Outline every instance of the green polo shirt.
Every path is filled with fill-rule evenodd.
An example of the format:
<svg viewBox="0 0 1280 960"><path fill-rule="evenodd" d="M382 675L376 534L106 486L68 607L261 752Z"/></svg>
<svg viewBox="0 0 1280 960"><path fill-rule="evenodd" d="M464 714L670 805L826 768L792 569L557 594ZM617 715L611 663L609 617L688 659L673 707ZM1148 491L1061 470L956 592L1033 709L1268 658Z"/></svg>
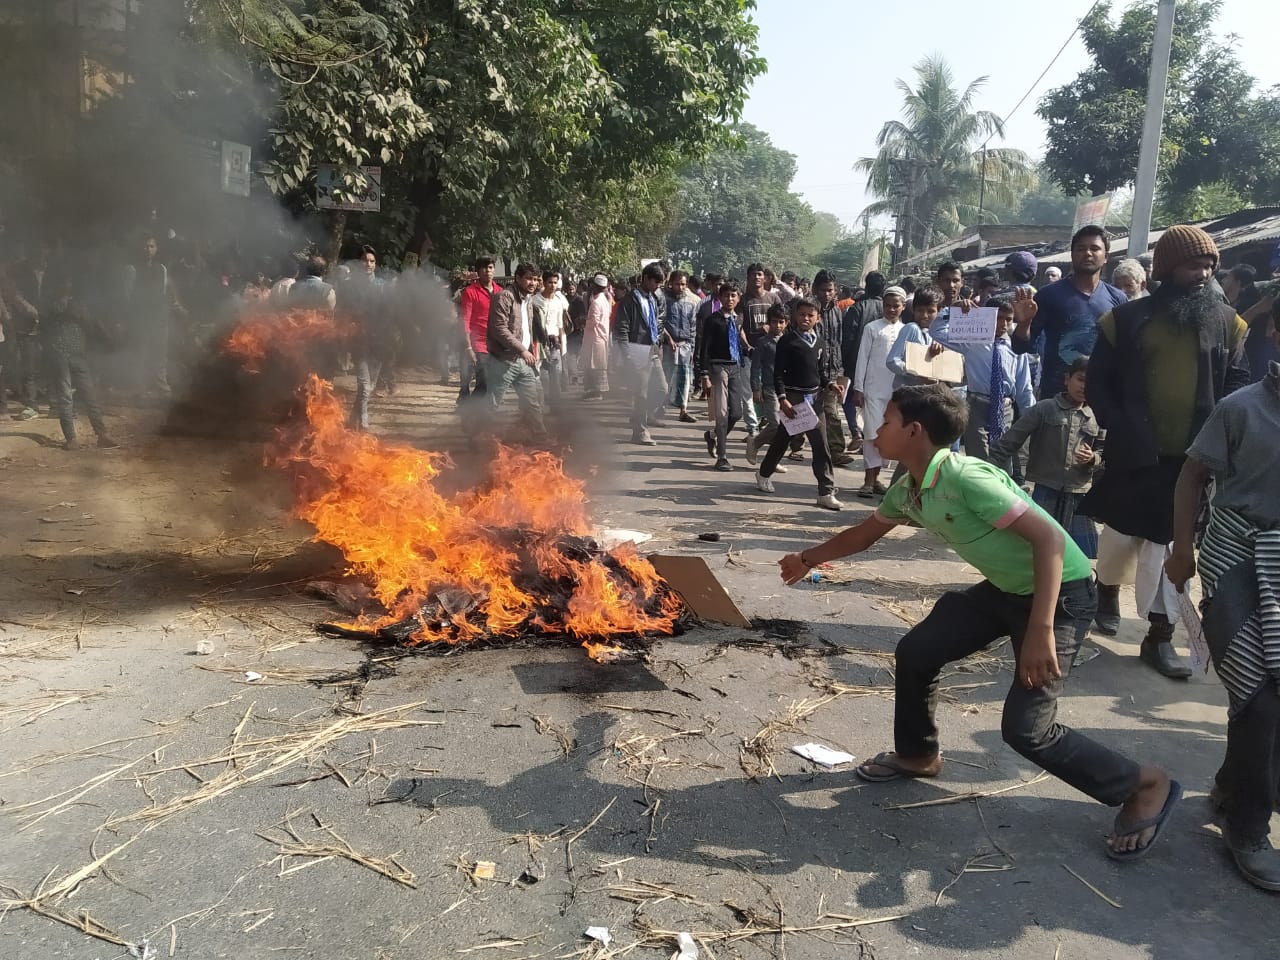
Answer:
<svg viewBox="0 0 1280 960"><path fill-rule="evenodd" d="M909 474L891 486L878 509L877 516L887 523L913 522L936 534L995 586L1005 592L1028 597L1034 592L1034 568L1031 543L1007 529L1030 509L1057 525L1004 471L987 462L943 449L937 452L930 463L920 489ZM1063 583L1090 577L1091 564L1071 538L1064 533Z"/></svg>

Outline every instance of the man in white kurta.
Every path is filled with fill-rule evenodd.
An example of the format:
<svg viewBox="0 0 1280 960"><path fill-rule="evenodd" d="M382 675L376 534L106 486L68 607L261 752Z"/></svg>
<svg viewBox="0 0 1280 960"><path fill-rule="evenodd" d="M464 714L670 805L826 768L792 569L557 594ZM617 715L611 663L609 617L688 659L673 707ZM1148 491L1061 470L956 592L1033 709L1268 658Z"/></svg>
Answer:
<svg viewBox="0 0 1280 960"><path fill-rule="evenodd" d="M902 329L901 317L906 301L905 291L901 287L893 286L886 289L883 295L884 317L873 321L863 330L854 379L850 387L854 392L854 403L862 408L864 429L863 456L866 468L863 485L858 492L859 497L869 498L886 492L886 486L877 479L885 462L875 444L874 436L881 424L893 390L895 375L886 365L886 360Z"/></svg>

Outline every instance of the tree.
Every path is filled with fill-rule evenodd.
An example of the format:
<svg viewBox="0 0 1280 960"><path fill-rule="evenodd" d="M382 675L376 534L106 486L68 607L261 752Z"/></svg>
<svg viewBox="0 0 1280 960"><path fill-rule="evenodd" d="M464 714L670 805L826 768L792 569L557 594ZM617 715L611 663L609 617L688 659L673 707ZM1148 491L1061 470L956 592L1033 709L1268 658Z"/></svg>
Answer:
<svg viewBox="0 0 1280 960"><path fill-rule="evenodd" d="M896 83L903 97L903 120L886 121L876 139L877 155L857 161L854 169L867 175L869 191L879 199L865 210L868 215L897 215L906 248L923 249L940 239L954 235L976 219L980 202L1008 204L1035 181L1025 153L1017 149L984 147L992 138L1004 136L1002 122L993 112L974 109L974 102L987 77L979 77L962 90L955 87L952 71L940 55L926 58L915 66L916 87L900 79Z"/></svg>
<svg viewBox="0 0 1280 960"><path fill-rule="evenodd" d="M1203 213L1228 212L1220 207L1276 199L1275 146L1280 143L1280 121L1273 97L1255 97L1254 80L1243 68L1230 45L1214 39L1213 26L1221 10L1220 0L1187 0L1177 5L1157 185L1160 215L1167 220L1193 219ZM1155 1L1144 0L1131 6L1113 24L1111 3L1101 2L1081 22L1081 35L1094 63L1071 83L1048 92L1041 102L1037 113L1048 123L1046 167L1068 193L1096 195L1133 182L1137 165L1154 33Z"/></svg>
<svg viewBox="0 0 1280 960"><path fill-rule="evenodd" d="M359 229L381 228L383 246L395 244L411 256L455 264L481 250L511 250L537 233L573 247L575 224L561 213L584 203L609 223L629 185L677 168L715 144L717 125L738 117L751 79L765 68L756 54L756 29L747 17L755 0L460 0L428 3L392 0L190 0L203 11L211 30L231 39L258 70L276 81L280 101L271 141L272 188L305 205L315 162L332 162L350 190L362 188L361 164L384 166L384 209L375 224L359 222Z"/></svg>
<svg viewBox="0 0 1280 960"><path fill-rule="evenodd" d="M772 145L767 134L748 123L733 128L739 142L737 150L721 149L685 170L679 188L679 215L668 244L676 262L689 263L695 272L714 271L740 275L745 266L754 261L768 262L775 270L794 269L798 272L812 266L804 246L817 221L813 210L789 189L796 170L795 156Z"/></svg>

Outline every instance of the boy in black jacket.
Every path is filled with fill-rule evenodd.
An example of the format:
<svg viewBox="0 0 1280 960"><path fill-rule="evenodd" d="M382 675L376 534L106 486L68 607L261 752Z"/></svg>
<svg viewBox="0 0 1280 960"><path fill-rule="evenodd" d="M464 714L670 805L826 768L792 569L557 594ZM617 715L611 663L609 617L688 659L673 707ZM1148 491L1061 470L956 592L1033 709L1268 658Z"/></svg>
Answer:
<svg viewBox="0 0 1280 960"><path fill-rule="evenodd" d="M807 402L811 408L829 382L823 353L825 347L816 330L821 314L816 302L804 298L792 306L791 327L778 343L774 363L774 385L779 401L784 427L776 432L755 478L758 489L767 493L775 492L772 477L787 447L790 435L785 428L786 422L797 417L796 407ZM819 413L816 425L807 432L813 452L812 465L818 484L817 506L831 510L840 510L843 504L835 497L834 471L822 417Z"/></svg>
<svg viewBox="0 0 1280 960"><path fill-rule="evenodd" d="M705 318L697 335L695 354L696 365L701 372L704 389L708 392L715 429L703 432L709 455L716 459L715 469L726 472L732 469L727 457L727 436L738 420L746 387L746 378L739 359L747 353L735 312L741 293L735 283L725 283L719 289L720 308Z"/></svg>

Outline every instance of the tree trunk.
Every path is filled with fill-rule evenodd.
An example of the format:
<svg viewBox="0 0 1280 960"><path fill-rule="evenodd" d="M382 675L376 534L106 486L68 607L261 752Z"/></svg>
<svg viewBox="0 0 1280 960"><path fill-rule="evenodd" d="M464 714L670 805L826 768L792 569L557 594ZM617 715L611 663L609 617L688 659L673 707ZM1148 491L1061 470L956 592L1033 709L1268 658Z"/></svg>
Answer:
<svg viewBox="0 0 1280 960"><path fill-rule="evenodd" d="M442 189L438 181L433 178L425 182L415 184L411 189L410 193L415 209L414 224L412 232L403 253L403 265L405 269L416 267L427 261L438 245L432 233L438 219Z"/></svg>
<svg viewBox="0 0 1280 960"><path fill-rule="evenodd" d="M344 210L332 210L326 214L326 242L324 254L330 265L336 264L339 259L348 218L348 212Z"/></svg>

